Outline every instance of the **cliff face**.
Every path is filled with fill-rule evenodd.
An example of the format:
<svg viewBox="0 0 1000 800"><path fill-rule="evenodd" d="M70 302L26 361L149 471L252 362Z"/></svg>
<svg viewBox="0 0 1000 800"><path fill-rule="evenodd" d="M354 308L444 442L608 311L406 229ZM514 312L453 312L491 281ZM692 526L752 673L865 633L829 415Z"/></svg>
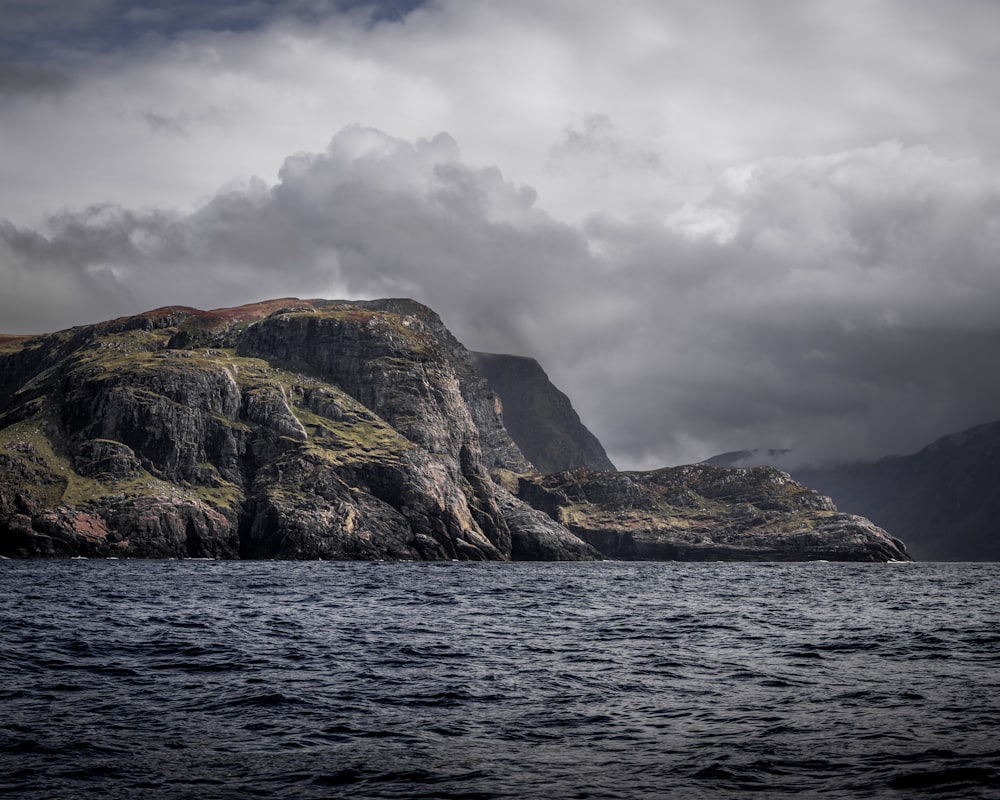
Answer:
<svg viewBox="0 0 1000 800"><path fill-rule="evenodd" d="M105 555L173 557L479 559L535 558L588 559L599 555L551 519L536 516L489 479L489 467L520 471L530 467L504 431L497 401L432 312L406 300L356 304L321 301L285 301L208 313L178 307L28 340L7 341L0 352L0 553L8 555Z"/></svg>
<svg viewBox="0 0 1000 800"><path fill-rule="evenodd" d="M525 455L543 473L582 468L611 471L615 469L598 439L584 426L567 396L553 385L540 365L533 358L485 353L473 353L473 361L502 401L506 428Z"/></svg>
<svg viewBox="0 0 1000 800"><path fill-rule="evenodd" d="M910 561L904 545L864 518L838 512L830 500L792 480L787 474L768 467L741 469L695 465L644 472L607 473L578 470L543 476L523 476L519 482L519 495L610 557L626 560L856 561Z"/></svg>
<svg viewBox="0 0 1000 800"><path fill-rule="evenodd" d="M773 470L717 470L700 466L640 474L589 470L539 475L506 432L501 403L466 352L431 310L407 299L358 302L283 300L209 312L174 307L39 337L0 337L0 555L334 559L587 560L608 556L618 558L780 560L883 560L907 558L901 546L865 520L836 513L829 502Z"/></svg>

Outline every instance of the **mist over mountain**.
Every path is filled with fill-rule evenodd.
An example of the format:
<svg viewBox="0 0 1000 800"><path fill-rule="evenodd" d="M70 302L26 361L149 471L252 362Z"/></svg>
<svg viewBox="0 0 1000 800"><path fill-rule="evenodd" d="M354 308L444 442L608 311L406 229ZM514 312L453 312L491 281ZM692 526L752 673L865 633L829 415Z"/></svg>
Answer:
<svg viewBox="0 0 1000 800"><path fill-rule="evenodd" d="M904 540L915 557L921 560L1000 560L1000 425L1000 421L974 427L939 439L912 455L887 457L874 462L861 462L793 470L794 478L831 497L840 508L865 516Z"/></svg>
<svg viewBox="0 0 1000 800"><path fill-rule="evenodd" d="M714 456L704 464L742 467L772 465L788 471L797 480L832 498L839 509L862 515L904 540L916 559L957 561L1000 560L1000 421L973 427L941 438L910 455L884 457L879 460L803 465L792 450L772 449L734 451Z"/></svg>
<svg viewBox="0 0 1000 800"><path fill-rule="evenodd" d="M738 467L769 466L781 466L782 462L793 455L791 449L770 448L766 449L752 449L726 452L707 459L701 463L715 466Z"/></svg>

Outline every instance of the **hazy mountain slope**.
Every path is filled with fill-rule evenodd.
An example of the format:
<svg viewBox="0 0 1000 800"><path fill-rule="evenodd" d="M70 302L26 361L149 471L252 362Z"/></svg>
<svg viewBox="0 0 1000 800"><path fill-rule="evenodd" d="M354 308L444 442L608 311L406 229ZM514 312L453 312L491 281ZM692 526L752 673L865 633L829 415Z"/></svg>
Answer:
<svg viewBox="0 0 1000 800"><path fill-rule="evenodd" d="M567 396L554 386L538 362L529 357L473 352L473 361L502 401L504 422L508 431L521 450L540 472L546 473L578 468L585 468L611 471L615 469L599 441L583 424Z"/></svg>
<svg viewBox="0 0 1000 800"><path fill-rule="evenodd" d="M993 422L945 437L912 455L886 458L873 463L849 463L821 469L794 470L796 479L832 497L839 507L866 516L906 542L912 554L921 560L1000 560L1000 422Z"/></svg>

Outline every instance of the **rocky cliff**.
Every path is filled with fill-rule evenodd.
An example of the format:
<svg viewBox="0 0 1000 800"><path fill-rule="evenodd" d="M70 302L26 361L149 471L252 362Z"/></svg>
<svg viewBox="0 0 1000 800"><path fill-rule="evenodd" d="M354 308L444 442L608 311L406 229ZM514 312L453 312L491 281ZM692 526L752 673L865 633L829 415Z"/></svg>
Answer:
<svg viewBox="0 0 1000 800"><path fill-rule="evenodd" d="M175 307L32 339L7 339L0 349L0 552L7 555L105 555L175 557L470 559L592 559L599 554L552 520L529 509L490 479L490 467L521 471L531 468L504 430L498 401L472 366L468 356L430 310L409 301L357 303L287 300L212 312Z"/></svg>
<svg viewBox="0 0 1000 800"><path fill-rule="evenodd" d="M899 544L863 519L837 514L829 503L776 471L687 468L645 474L584 471L540 475L506 432L501 403L464 349L431 310L410 300L338 301L286 299L208 312L178 306L38 337L0 337L0 555L338 559L576 560L602 558L887 560L907 557Z"/></svg>
<svg viewBox="0 0 1000 800"><path fill-rule="evenodd" d="M543 476L535 475L519 477L518 494L609 557L621 559L783 561L827 560L834 561L910 561L904 545L864 518L838 512L830 500L792 480L786 473L767 467L744 469L694 465L647 472L612 473L577 470Z"/></svg>
<svg viewBox="0 0 1000 800"><path fill-rule="evenodd" d="M543 473L582 468L610 471L615 469L598 439L584 426L567 396L552 384L545 372L534 358L477 352L472 354L473 362L502 400L506 428L527 458Z"/></svg>

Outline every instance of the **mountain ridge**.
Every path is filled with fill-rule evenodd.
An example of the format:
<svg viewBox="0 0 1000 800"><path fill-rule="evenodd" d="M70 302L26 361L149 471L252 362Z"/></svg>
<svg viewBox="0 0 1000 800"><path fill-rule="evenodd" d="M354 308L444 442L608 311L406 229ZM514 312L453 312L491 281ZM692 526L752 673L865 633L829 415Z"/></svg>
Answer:
<svg viewBox="0 0 1000 800"><path fill-rule="evenodd" d="M657 520L688 519L681 527L657 522L657 542L686 536L695 524L701 544L737 542L737 547L685 551L681 557L754 559L766 551L784 558L813 559L826 550L782 543L787 532L812 533L836 518L853 544L834 555L849 560L906 560L904 545L878 530L813 500L787 504L788 493L812 498L814 491L749 470L705 476L665 471L648 482L585 469L545 477L533 468L505 427L501 402L466 350L431 309L409 299L353 301L281 299L207 312L178 305L36 337L9 337L0 343L0 554L7 556L70 556L476 560L589 560L606 557L615 549L579 521L591 515L597 528L604 515L655 506ZM568 526L556 498L572 496L551 483L558 480L596 491ZM696 510L689 518L672 510L675 498L690 500ZM739 490L709 498L719 479ZM667 547L636 557L673 557Z"/></svg>

